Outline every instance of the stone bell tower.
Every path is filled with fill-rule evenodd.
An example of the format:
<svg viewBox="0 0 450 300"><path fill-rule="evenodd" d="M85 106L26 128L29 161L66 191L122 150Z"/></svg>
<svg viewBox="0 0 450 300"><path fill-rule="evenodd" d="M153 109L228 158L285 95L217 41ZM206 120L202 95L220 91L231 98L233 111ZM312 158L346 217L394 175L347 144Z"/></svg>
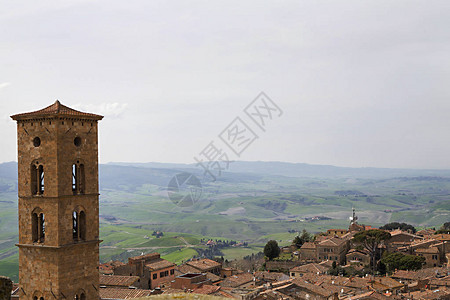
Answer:
<svg viewBox="0 0 450 300"><path fill-rule="evenodd" d="M19 279L21 299L38 300L73 299L78 300L99 299L99 198L98 175L98 146L97 123L103 116L77 111L57 102L41 110L11 116L17 123L18 151L19 241Z"/></svg>

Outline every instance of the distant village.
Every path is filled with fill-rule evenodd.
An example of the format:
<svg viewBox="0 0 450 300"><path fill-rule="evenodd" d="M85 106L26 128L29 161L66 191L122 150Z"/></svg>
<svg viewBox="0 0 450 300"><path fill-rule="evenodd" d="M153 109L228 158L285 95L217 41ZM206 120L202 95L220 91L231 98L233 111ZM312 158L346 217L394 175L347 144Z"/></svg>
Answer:
<svg viewBox="0 0 450 300"><path fill-rule="evenodd" d="M391 223L384 229L377 229L358 223L354 209L348 229L329 229L324 233L313 235L304 231L295 238L291 246L279 248L274 241L269 241L264 250L264 255L253 255L241 260L229 262L219 258L195 258L178 265L161 258L157 252L129 258L127 263L112 261L99 265L100 279L100 299L130 299L161 294L199 294L246 300L259 299L421 299L450 299L450 236L447 222L440 230L428 229L415 232L414 227L403 223ZM214 240L203 240L206 245L217 245ZM276 248L271 248L271 244L275 244Z"/></svg>

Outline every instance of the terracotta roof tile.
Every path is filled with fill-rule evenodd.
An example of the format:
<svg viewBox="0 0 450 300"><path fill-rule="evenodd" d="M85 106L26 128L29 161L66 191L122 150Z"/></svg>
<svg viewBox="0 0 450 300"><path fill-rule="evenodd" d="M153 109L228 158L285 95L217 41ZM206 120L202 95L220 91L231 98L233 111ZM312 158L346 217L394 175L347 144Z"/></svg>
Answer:
<svg viewBox="0 0 450 300"><path fill-rule="evenodd" d="M374 287L378 285L380 286L381 290L388 289L396 288L400 288L404 286L405 285L392 278L388 277L378 277L376 278L370 283L372 283Z"/></svg>
<svg viewBox="0 0 450 300"><path fill-rule="evenodd" d="M329 268L325 266L314 263L310 263L308 264L307 264L295 267L291 269L290 268L290 272L312 273L325 273Z"/></svg>
<svg viewBox="0 0 450 300"><path fill-rule="evenodd" d="M148 296L152 295L150 290L135 289L123 288L117 288L107 287L105 288L101 288L99 289L100 299L130 299Z"/></svg>
<svg viewBox="0 0 450 300"><path fill-rule="evenodd" d="M175 264L164 259L159 259L152 261L144 266L148 268L152 271L154 271L167 268L176 266Z"/></svg>
<svg viewBox="0 0 450 300"><path fill-rule="evenodd" d="M337 246L342 244L347 241L344 239L333 237L320 242L319 243L320 246Z"/></svg>
<svg viewBox="0 0 450 300"><path fill-rule="evenodd" d="M213 260L204 258L206 259L192 260L185 263L199 270L206 271L213 268L220 267L221 267L221 264Z"/></svg>
<svg viewBox="0 0 450 300"><path fill-rule="evenodd" d="M450 234L436 234L438 235L434 235L433 238L440 241L450 241Z"/></svg>
<svg viewBox="0 0 450 300"><path fill-rule="evenodd" d="M100 275L100 285L109 286L118 286L127 287L131 286L140 279L139 278L138 276L129 276L109 275Z"/></svg>
<svg viewBox="0 0 450 300"><path fill-rule="evenodd" d="M418 279L418 273L415 271L397 270L391 276L392 278L405 279L410 280L414 280Z"/></svg>
<svg viewBox="0 0 450 300"><path fill-rule="evenodd" d="M432 299L448 299L450 296L450 291L446 290L436 289L438 290L427 290L423 291L411 292L411 296L415 299L427 299L425 300Z"/></svg>
<svg viewBox="0 0 450 300"><path fill-rule="evenodd" d="M73 109L63 105L57 100L55 103L43 109L31 112L18 114L11 116L12 120L20 120L34 118L60 116L81 117L96 120L100 120L104 117L96 114L81 112Z"/></svg>
<svg viewBox="0 0 450 300"><path fill-rule="evenodd" d="M280 281L287 280L290 278L286 274L277 272L259 271L255 273L255 277L260 280L267 281Z"/></svg>
<svg viewBox="0 0 450 300"><path fill-rule="evenodd" d="M193 290L193 293L198 294L202 294L207 295L215 293L219 291L221 287L220 286L208 285L202 285L201 287Z"/></svg>
<svg viewBox="0 0 450 300"><path fill-rule="evenodd" d="M417 271L417 275L419 279L429 278L434 277L436 277L437 274L449 274L450 272L450 266L448 267L437 267L421 269Z"/></svg>
<svg viewBox="0 0 450 300"><path fill-rule="evenodd" d="M439 253L439 250L435 247L432 247L428 248L416 249L416 253L429 253L434 254Z"/></svg>
<svg viewBox="0 0 450 300"><path fill-rule="evenodd" d="M221 284L222 286L229 287L237 287L249 282L252 282L254 277L253 274L249 273L240 273L242 274L233 275L226 278L225 278Z"/></svg>
<svg viewBox="0 0 450 300"><path fill-rule="evenodd" d="M334 292L329 290L324 289L319 286L312 284L301 279L294 279L292 282L296 285L307 290L312 292L313 293L326 297L329 297L334 294Z"/></svg>
<svg viewBox="0 0 450 300"><path fill-rule="evenodd" d="M315 249L316 247L315 243L311 242L305 242L301 247L301 249Z"/></svg>
<svg viewBox="0 0 450 300"><path fill-rule="evenodd" d="M347 255L357 253L364 255L369 255L367 251L365 250L354 249L350 249L347 253Z"/></svg>
<svg viewBox="0 0 450 300"><path fill-rule="evenodd" d="M199 270L189 265L183 264L176 267L176 270L183 274L192 273L198 273L199 271Z"/></svg>
<svg viewBox="0 0 450 300"><path fill-rule="evenodd" d="M428 236L432 235L437 231L433 229L425 229L423 230L417 231L416 234L422 236Z"/></svg>
<svg viewBox="0 0 450 300"><path fill-rule="evenodd" d="M221 277L210 272L206 272L207 279L211 280L212 283L217 282L221 280Z"/></svg>

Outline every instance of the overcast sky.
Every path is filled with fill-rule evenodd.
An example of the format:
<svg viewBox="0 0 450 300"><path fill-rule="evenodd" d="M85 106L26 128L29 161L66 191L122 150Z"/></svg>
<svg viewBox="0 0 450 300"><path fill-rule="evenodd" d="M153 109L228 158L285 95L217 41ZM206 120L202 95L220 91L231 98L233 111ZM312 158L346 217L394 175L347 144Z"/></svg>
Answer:
<svg viewBox="0 0 450 300"><path fill-rule="evenodd" d="M0 162L17 160L15 123L8 117L12 114L40 109L58 100L71 107L105 115L99 126L100 161L157 162L194 162L194 158L212 141L232 159L299 162L359 167L450 168L450 1L149 1L15 1L0 1ZM258 137L238 158L217 136L238 116L252 129ZM268 122L264 133L242 111L263 90L283 112Z"/></svg>

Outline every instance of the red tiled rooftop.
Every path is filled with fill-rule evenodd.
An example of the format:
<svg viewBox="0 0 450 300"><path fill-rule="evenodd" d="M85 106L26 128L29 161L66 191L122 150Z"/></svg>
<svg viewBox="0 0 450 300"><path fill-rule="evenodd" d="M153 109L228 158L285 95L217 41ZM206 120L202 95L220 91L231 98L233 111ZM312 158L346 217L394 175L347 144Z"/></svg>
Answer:
<svg viewBox="0 0 450 300"><path fill-rule="evenodd" d="M200 270L208 270L212 268L219 267L221 266L221 264L213 260L209 259L202 259L198 260L192 260L185 263L191 266Z"/></svg>
<svg viewBox="0 0 450 300"><path fill-rule="evenodd" d="M324 289L319 286L309 283L301 279L294 279L292 282L296 285L303 288L308 290L314 293L327 298L331 296L333 293L333 291L327 290Z"/></svg>
<svg viewBox="0 0 450 300"><path fill-rule="evenodd" d="M347 253L347 255L355 253L359 253L365 255L369 255L366 250L352 249L350 249Z"/></svg>
<svg viewBox="0 0 450 300"><path fill-rule="evenodd" d="M123 288L108 287L104 288L99 288L100 299L130 299L148 296L152 295L150 290L135 289Z"/></svg>
<svg viewBox="0 0 450 300"><path fill-rule="evenodd" d="M61 116L80 117L96 120L100 120L104 117L96 114L81 112L73 109L63 105L57 100L51 105L43 109L31 112L18 114L11 116L12 120L21 120L34 118L47 117Z"/></svg>
<svg viewBox="0 0 450 300"><path fill-rule="evenodd" d="M117 286L128 287L132 285L137 281L139 280L139 276L129 276L109 275L100 275L100 285L109 286Z"/></svg>
<svg viewBox="0 0 450 300"><path fill-rule="evenodd" d="M437 235L433 235L432 237L437 240L442 241L450 241L450 234L435 234Z"/></svg>
<svg viewBox="0 0 450 300"><path fill-rule="evenodd" d="M291 269L290 272L294 272L311 273L318 273L316 272L322 273L326 272L329 268L325 266L320 265L315 263L309 263L309 264L298 266Z"/></svg>
<svg viewBox="0 0 450 300"><path fill-rule="evenodd" d="M144 265L152 271L154 271L167 268L176 266L175 264L164 259L158 259L156 260Z"/></svg>
<svg viewBox="0 0 450 300"><path fill-rule="evenodd" d="M226 278L222 281L221 285L227 287L237 287L249 282L253 281L254 276L250 273L240 273L242 274L233 275Z"/></svg>
<svg viewBox="0 0 450 300"><path fill-rule="evenodd" d="M199 271L199 270L191 266L186 264L183 264L176 267L176 270L183 274L190 273L198 273Z"/></svg>
<svg viewBox="0 0 450 300"><path fill-rule="evenodd" d="M221 277L210 272L206 272L207 279L211 280L212 283L217 282L221 280Z"/></svg>
<svg viewBox="0 0 450 300"><path fill-rule="evenodd" d="M416 271L415 271L398 270L394 272L391 277L393 278L404 279L413 280L418 279L418 276Z"/></svg>
<svg viewBox="0 0 450 300"><path fill-rule="evenodd" d="M416 253L428 253L435 254L439 253L439 250L435 247L431 247L429 248L418 249L417 248Z"/></svg>
<svg viewBox="0 0 450 300"><path fill-rule="evenodd" d="M340 238L336 238L334 237L323 241L319 242L319 245L322 246L337 246L342 244L343 243L347 241L345 240Z"/></svg>
<svg viewBox="0 0 450 300"><path fill-rule="evenodd" d="M305 242L301 247L301 249L315 249L316 247L316 245L312 242Z"/></svg>
<svg viewBox="0 0 450 300"><path fill-rule="evenodd" d="M220 286L208 285L204 285L199 288L195 289L194 289L193 293L197 294L201 294L208 295L212 294L220 290L221 287Z"/></svg>

